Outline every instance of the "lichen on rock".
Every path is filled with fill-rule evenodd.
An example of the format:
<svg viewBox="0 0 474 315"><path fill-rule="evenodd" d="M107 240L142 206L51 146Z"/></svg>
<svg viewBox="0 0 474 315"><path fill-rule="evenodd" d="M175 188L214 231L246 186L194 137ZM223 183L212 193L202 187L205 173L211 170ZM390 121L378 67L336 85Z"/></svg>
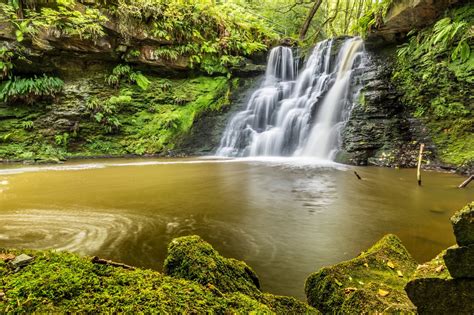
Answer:
<svg viewBox="0 0 474 315"><path fill-rule="evenodd" d="M354 259L332 266L324 268L308 277L305 287L306 296L310 305L319 309L324 313L363 313L386 312L415 312L415 308L402 289L410 276L415 270L417 264L399 240L395 235L386 235L373 246Z"/></svg>

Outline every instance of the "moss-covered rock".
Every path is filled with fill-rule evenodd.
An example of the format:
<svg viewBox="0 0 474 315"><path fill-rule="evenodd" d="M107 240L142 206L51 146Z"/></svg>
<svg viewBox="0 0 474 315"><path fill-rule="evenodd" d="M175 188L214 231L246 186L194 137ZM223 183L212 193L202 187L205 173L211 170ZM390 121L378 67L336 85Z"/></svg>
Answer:
<svg viewBox="0 0 474 315"><path fill-rule="evenodd" d="M444 258L447 252L444 251L429 262L419 266L409 282L406 285L405 289L410 299L417 306L417 311L421 314L474 314L474 279L453 279L445 263Z"/></svg>
<svg viewBox="0 0 474 315"><path fill-rule="evenodd" d="M332 266L323 268L319 271L310 275L306 281L305 290L309 304L326 313L342 312L347 313L404 312L412 312L416 309L407 296L403 289L410 276L414 273L417 264L395 235L386 235L372 247L354 259Z"/></svg>
<svg viewBox="0 0 474 315"><path fill-rule="evenodd" d="M234 259L223 257L208 243L203 240L198 236L185 236L173 240L168 247L168 254L164 264L164 273L173 277L180 278L194 281L223 294L236 293L240 293L253 298L265 305L273 312L280 314L302 314L307 313L318 314L319 312L305 303L299 301L292 297L278 296L261 292L258 278L255 272L245 263Z"/></svg>
<svg viewBox="0 0 474 315"><path fill-rule="evenodd" d="M189 280L167 276L151 270L135 269L126 269L116 266L93 263L93 260L73 254L49 251L17 250L0 249L0 313L18 313L45 312L62 313L67 312L90 313L114 313L118 312L135 313L208 313L227 314L231 313L242 314L246 313L285 314L318 314L318 311L306 304L291 297L277 296L266 293L259 294L257 298L238 292L223 292L211 284L205 286ZM27 254L35 258L22 268L17 270L8 262L21 254Z"/></svg>
<svg viewBox="0 0 474 315"><path fill-rule="evenodd" d="M141 155L165 155L182 152L184 148L190 149L193 142L193 153L204 148L210 153L218 143L214 134L219 134L223 126L214 122L226 119L233 91L239 88L241 82L243 86L248 79L232 80L222 77L199 76L186 78L167 78L157 75L147 74L150 84L145 92L135 85L123 81L120 90L105 84L105 79L112 69L102 68L85 68L82 73L73 78L66 78L63 93L54 100L43 101L33 105L0 103L0 161L28 160L33 161L56 161L75 157ZM113 111L103 114L106 120L98 122L91 105L94 102L102 104L108 103L113 105ZM108 119L116 122L118 126L110 129L110 125L103 123ZM198 142L195 135L202 135Z"/></svg>
<svg viewBox="0 0 474 315"><path fill-rule="evenodd" d="M474 244L474 202L467 205L462 209L454 214L451 218L451 222L453 226L454 232L458 245L462 246L467 245Z"/></svg>
<svg viewBox="0 0 474 315"><path fill-rule="evenodd" d="M92 263L90 259L82 258L72 254L47 251L15 251L0 249L0 276L1 280L0 313L63 312L96 313L136 312L153 313L241 313L255 312L271 313L270 308L249 296L239 293L223 294L212 289L188 280L169 277L154 271L138 269L132 270ZM2 258L25 253L34 257L33 262L16 272Z"/></svg>
<svg viewBox="0 0 474 315"><path fill-rule="evenodd" d="M261 294L259 280L256 274L248 265L243 262L221 256L211 245L203 240L198 236L187 236L174 239L168 246L168 253L164 265L164 270L165 274L175 277L191 280L199 283L203 285L210 285L215 287L220 291L224 293L235 292L240 292L252 296L257 296Z"/></svg>

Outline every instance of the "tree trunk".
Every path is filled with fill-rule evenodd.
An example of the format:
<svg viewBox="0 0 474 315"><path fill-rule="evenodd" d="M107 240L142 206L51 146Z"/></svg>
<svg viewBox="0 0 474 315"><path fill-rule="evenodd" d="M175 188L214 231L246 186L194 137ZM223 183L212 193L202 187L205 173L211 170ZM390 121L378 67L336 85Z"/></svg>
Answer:
<svg viewBox="0 0 474 315"><path fill-rule="evenodd" d="M299 38L300 40L304 40L305 37L312 21L322 2L322 0L316 0L316 1L310 11L300 31Z"/></svg>

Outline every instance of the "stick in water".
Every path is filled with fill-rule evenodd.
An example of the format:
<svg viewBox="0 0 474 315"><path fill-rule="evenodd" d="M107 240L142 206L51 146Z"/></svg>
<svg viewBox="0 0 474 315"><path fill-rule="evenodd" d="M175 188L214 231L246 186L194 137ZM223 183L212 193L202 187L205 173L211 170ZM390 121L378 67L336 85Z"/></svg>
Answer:
<svg viewBox="0 0 474 315"><path fill-rule="evenodd" d="M423 142L420 146L419 156L418 160L417 173L417 177L418 185L421 186L421 168L422 158L424 147L424 146Z"/></svg>
<svg viewBox="0 0 474 315"><path fill-rule="evenodd" d="M474 181L474 175L472 175L467 179L462 183L462 184L457 187L459 188L465 188L473 179Z"/></svg>
<svg viewBox="0 0 474 315"><path fill-rule="evenodd" d="M359 174L355 171L354 172L354 173L359 180L363 180L362 179Z"/></svg>

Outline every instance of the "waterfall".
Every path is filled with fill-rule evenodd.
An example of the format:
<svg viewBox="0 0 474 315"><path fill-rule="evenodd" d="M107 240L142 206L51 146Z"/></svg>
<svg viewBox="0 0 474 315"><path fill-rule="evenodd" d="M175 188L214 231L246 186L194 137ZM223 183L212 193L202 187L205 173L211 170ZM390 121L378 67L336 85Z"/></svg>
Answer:
<svg viewBox="0 0 474 315"><path fill-rule="evenodd" d="M350 111L360 89L360 75L364 67L363 41L359 38L349 38L344 40L331 39L318 43L308 59L303 70L295 78L296 70L292 49L285 47L277 47L271 50L268 60L267 69L262 86L253 94L248 103L246 109L233 116L227 126L216 154L222 156L310 156L322 159L333 159L339 147L339 136L344 123L348 119Z"/></svg>

